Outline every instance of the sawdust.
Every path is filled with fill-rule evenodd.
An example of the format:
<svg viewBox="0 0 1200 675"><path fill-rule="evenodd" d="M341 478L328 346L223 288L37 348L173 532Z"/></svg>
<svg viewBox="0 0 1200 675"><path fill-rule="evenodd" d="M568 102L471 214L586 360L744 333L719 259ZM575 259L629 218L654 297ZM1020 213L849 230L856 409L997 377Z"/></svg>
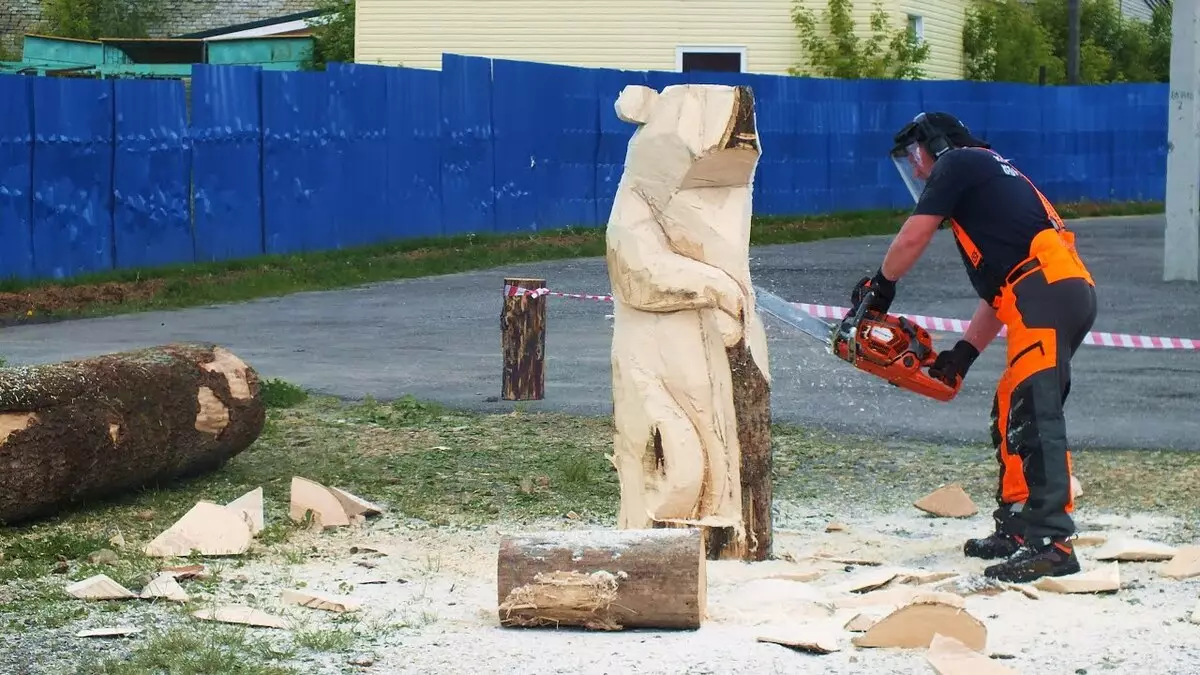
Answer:
<svg viewBox="0 0 1200 675"><path fill-rule="evenodd" d="M778 503L776 552L827 571L811 583L768 577L781 569L778 561L749 565L733 561L710 562L708 616L700 630L598 632L498 627L495 549L504 530L495 526L472 530L414 529L386 515L365 527L298 535L286 548L310 552L306 560L288 563L274 557L249 562L237 572L250 582L233 591L226 585L217 586L217 600L236 602L244 594L270 598L280 583L303 583L312 591L348 594L363 600L363 620L393 627L378 634L369 649L376 672L437 674L475 671L561 673L734 673L738 672L843 673L928 673L923 650L856 648L849 643L854 633L839 634L839 651L829 654L801 653L756 639L770 625L826 621L831 615L826 603L834 590L865 568L805 559L820 552L884 558L890 566L978 574L988 562L962 558L961 541L986 530L988 518L932 519L916 512L837 514L847 531L824 532L830 514L821 510ZM1192 673L1200 669L1200 637L1188 618L1200 588L1200 580L1175 581L1161 577L1155 563L1122 563L1123 590L1109 595L1061 595L1043 592L1037 601L1015 591L964 597L965 608L987 626L987 652L1018 671L1043 673L1116 672ZM1181 532L1182 522L1157 516L1081 517L1081 528L1163 540L1168 532ZM345 661L331 655L326 672L337 672ZM1101 565L1079 549L1085 571ZM844 621L865 608L853 608L834 615ZM573 526L554 521L540 526L547 529Z"/></svg>

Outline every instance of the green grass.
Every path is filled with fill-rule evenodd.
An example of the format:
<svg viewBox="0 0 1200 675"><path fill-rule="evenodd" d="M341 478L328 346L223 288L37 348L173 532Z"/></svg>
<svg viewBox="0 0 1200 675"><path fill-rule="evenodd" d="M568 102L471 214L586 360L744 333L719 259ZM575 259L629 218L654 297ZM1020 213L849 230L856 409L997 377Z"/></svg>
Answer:
<svg viewBox="0 0 1200 675"><path fill-rule="evenodd" d="M603 255L605 250L604 227L592 227L513 235L474 235L405 241L383 245L307 254L268 256L229 262L107 272L58 281L0 283L0 318L11 323L36 319L116 314L154 309L170 309L275 296L304 291L335 289L385 281L485 269L503 265ZM802 217L755 217L751 237L752 245L795 243L827 238L895 233L907 212L903 211L873 211ZM1065 204L1059 208L1064 217L1161 213L1161 203Z"/></svg>

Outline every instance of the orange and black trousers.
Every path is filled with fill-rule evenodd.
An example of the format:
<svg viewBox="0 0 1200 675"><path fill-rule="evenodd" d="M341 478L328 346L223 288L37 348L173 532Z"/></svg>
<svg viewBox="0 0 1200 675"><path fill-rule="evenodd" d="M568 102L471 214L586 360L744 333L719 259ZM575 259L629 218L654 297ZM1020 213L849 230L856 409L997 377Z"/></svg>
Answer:
<svg viewBox="0 0 1200 675"><path fill-rule="evenodd" d="M1031 244L1029 257L1009 273L993 305L1007 332L1006 367L997 383L991 415L991 435L999 467L997 521L1009 532L1031 539L1070 537L1075 530L1071 514L1075 510L1071 486L1072 465L1063 410L1071 385L1071 360L1095 321L1097 309L1094 281L1075 250L1073 232L1051 228L1040 233Z"/></svg>

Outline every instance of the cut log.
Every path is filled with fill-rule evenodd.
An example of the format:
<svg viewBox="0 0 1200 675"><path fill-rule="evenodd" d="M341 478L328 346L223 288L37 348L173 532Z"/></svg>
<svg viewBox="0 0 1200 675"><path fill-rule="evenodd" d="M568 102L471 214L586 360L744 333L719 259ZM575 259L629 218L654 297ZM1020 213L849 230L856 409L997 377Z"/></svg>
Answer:
<svg viewBox="0 0 1200 675"><path fill-rule="evenodd" d="M261 433L266 415L256 373L227 350L209 344L174 344L80 360L0 370L0 481L0 522L10 524L50 516L70 506L213 471L251 445Z"/></svg>
<svg viewBox="0 0 1200 675"><path fill-rule="evenodd" d="M614 304L611 359L615 426L613 462L620 477L619 528L701 527L708 559L766 560L772 549L770 418L770 381L765 333L756 311L748 258L754 172L760 155L753 96L748 87L685 85L667 87L662 92L636 85L623 89L614 107L619 119L636 124L606 230L606 257Z"/></svg>
<svg viewBox="0 0 1200 675"><path fill-rule="evenodd" d="M545 279L505 278L504 283L504 301L500 319L502 349L503 355L502 400L540 400L544 398L544 369L546 314L546 294L533 292L545 287Z"/></svg>
<svg viewBox="0 0 1200 675"><path fill-rule="evenodd" d="M696 529L590 530L522 534L503 537L498 554L498 595L500 624L507 627L570 626L599 630L620 630L628 628L698 629L704 615L707 592L707 573L701 533Z"/></svg>

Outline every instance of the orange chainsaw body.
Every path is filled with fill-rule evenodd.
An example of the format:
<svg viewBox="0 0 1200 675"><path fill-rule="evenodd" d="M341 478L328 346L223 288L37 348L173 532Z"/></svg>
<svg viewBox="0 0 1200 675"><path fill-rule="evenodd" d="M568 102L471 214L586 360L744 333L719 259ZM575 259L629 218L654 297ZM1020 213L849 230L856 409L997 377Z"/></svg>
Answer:
<svg viewBox="0 0 1200 675"><path fill-rule="evenodd" d="M943 402L953 399L961 388L961 378L952 386L928 374L926 370L936 360L937 352L933 349L931 336L923 327L903 317L875 312L864 312L862 317L836 331L833 342L833 353L861 370L881 378L896 386Z"/></svg>

